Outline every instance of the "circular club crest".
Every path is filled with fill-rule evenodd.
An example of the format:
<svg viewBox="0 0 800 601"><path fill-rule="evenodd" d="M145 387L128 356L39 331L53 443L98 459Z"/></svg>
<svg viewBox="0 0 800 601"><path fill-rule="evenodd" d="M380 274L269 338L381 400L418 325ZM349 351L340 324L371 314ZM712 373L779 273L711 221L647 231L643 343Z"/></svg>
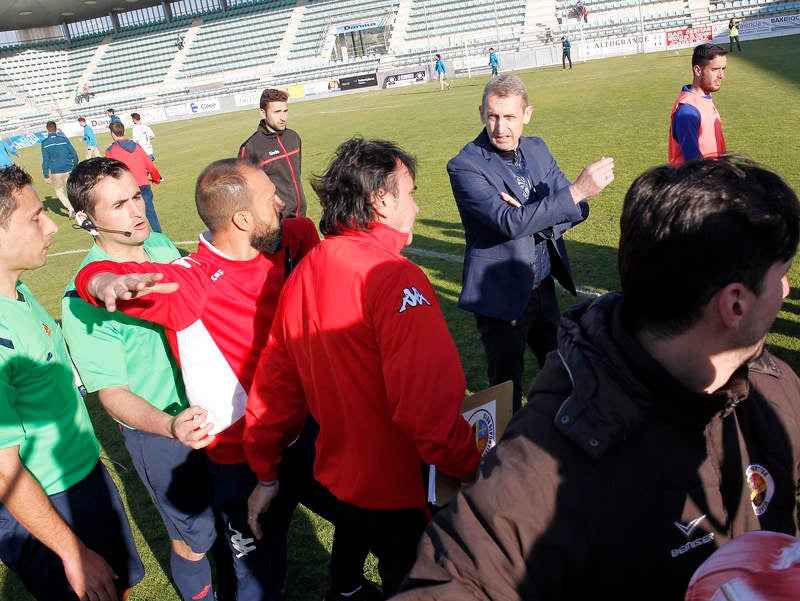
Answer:
<svg viewBox="0 0 800 601"><path fill-rule="evenodd" d="M752 507L756 516L760 516L765 513L771 500L774 495L775 489L773 478L766 468L760 465L754 464L747 467L745 472L747 483L750 493L750 498Z"/></svg>
<svg viewBox="0 0 800 601"><path fill-rule="evenodd" d="M468 421L472 427L478 449L482 455L496 445L496 428L493 416L490 412L485 409L479 409L470 415Z"/></svg>

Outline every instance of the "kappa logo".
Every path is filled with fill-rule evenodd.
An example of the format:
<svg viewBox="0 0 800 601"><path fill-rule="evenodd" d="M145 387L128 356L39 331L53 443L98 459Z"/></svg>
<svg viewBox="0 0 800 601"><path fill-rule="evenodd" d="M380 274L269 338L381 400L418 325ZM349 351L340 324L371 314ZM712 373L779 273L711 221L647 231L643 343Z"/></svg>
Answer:
<svg viewBox="0 0 800 601"><path fill-rule="evenodd" d="M229 522L228 529L234 533L231 537L231 545L237 554L236 557L238 560L257 548L254 543L255 538L246 538L243 534L232 527Z"/></svg>
<svg viewBox="0 0 800 601"><path fill-rule="evenodd" d="M416 287L403 288L403 295L402 304L398 312L400 313L404 312L409 307L416 307L424 304L430 306L431 304L422 293L419 292Z"/></svg>
<svg viewBox="0 0 800 601"><path fill-rule="evenodd" d="M747 466L745 473L746 479L750 493L751 505L756 516L761 516L766 512L775 492L775 486L773 478L766 468L757 464Z"/></svg>
<svg viewBox="0 0 800 601"><path fill-rule="evenodd" d="M281 150L279 149L275 149L277 150L273 150L268 153L269 156L273 156L277 155L281 153Z"/></svg>
<svg viewBox="0 0 800 601"><path fill-rule="evenodd" d="M706 519L706 514L704 514L699 517L685 524L675 521L674 524L683 534L687 540L689 539L702 520Z"/></svg>
<svg viewBox="0 0 800 601"><path fill-rule="evenodd" d="M224 273L223 269L218 269L211 277L212 282L216 282Z"/></svg>

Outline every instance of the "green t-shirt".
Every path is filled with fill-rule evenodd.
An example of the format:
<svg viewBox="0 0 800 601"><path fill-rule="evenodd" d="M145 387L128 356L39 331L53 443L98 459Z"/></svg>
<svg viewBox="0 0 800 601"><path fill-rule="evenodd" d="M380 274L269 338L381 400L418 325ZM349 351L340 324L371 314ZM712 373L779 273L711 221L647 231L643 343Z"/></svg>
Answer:
<svg viewBox="0 0 800 601"><path fill-rule="evenodd" d="M0 296L0 449L18 445L21 461L38 481L48 496L61 492L80 482L97 464L100 450L87 409L79 393L61 329L23 283L17 282L18 300Z"/></svg>
<svg viewBox="0 0 800 601"><path fill-rule="evenodd" d="M173 357L161 326L117 312L109 313L103 308L93 306L80 299L75 290L73 278L66 290L62 303L62 325L72 358L88 391L96 391L104 388L128 385L129 389L155 407L168 413L174 415L186 408L188 404L180 371ZM144 247L151 261L165 263L178 258L181 254L166 236L153 232L145 242ZM79 268L96 261L114 260L94 244Z"/></svg>

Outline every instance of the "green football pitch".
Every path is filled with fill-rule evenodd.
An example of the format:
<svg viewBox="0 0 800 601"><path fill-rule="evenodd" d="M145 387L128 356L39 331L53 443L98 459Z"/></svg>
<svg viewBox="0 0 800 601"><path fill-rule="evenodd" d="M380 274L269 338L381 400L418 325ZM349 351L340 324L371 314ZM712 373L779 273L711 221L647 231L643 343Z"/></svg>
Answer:
<svg viewBox="0 0 800 601"><path fill-rule="evenodd" d="M616 254L619 218L623 197L633 179L647 168L666 161L669 112L682 84L691 81L690 49L577 63L571 72L555 66L519 72L528 87L535 114L524 133L544 138L566 176L574 180L584 166L605 155L616 158L615 182L592 200L589 220L567 233L567 243L577 284L583 293L578 299L561 294L562 309L587 295L617 289ZM460 354L470 392L487 386L483 356L472 316L457 308L464 242L462 229L445 170L446 162L480 131L478 107L487 76L454 80L451 91L441 94L434 83L290 103L290 124L303 137L303 174L311 219L318 221L321 210L307 179L323 171L338 143L354 135L394 140L419 159L416 200L421 207L408 257L420 265L432 280ZM800 192L800 145L797 140L800 112L800 35L744 42L743 52L730 56L725 80L714 100L722 116L729 150L749 157L779 173ZM247 111L154 125L157 164L167 181L154 188L156 206L164 231L187 252L193 251L201 226L193 202L194 179L212 160L235 155L241 142L255 129L259 116L256 108ZM169 543L158 516L132 468L116 428L91 394L88 400L106 461L129 507L132 524L148 575L134 590L131 600L179 600L169 580ZM47 266L22 277L54 317L60 317L60 299L91 241L88 233L72 229L50 187L42 179L39 147L24 149L18 162L33 174L37 190L60 229L53 240ZM327 523L302 509L297 512L291 535L287 600L320 599L324 591L332 529ZM798 369L800 365L800 273L795 265L790 272L791 293L775 323L768 342L772 351ZM30 598L15 576L0 566L0 600L25 600ZM526 383L536 374L536 359L527 355ZM72 141L82 157L86 148L77 137ZM101 149L111 143L108 134L99 135ZM368 567L370 576L377 579L373 562Z"/></svg>

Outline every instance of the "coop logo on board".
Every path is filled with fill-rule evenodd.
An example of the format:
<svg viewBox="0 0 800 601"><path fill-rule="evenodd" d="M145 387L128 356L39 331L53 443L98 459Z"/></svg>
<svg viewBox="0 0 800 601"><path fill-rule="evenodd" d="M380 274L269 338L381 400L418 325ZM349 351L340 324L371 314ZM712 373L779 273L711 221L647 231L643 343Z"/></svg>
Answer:
<svg viewBox="0 0 800 601"><path fill-rule="evenodd" d="M208 99L189 103L189 112L193 114L211 112L215 112L220 110L220 104L218 100L214 99Z"/></svg>

